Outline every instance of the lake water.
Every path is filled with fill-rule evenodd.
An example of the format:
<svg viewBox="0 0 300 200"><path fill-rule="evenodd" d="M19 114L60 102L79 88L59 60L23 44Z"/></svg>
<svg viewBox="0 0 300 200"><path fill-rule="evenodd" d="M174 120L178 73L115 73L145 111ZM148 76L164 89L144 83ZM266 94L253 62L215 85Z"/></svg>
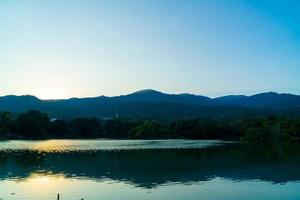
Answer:
<svg viewBox="0 0 300 200"><path fill-rule="evenodd" d="M60 194L61 200L77 200L82 198L89 200L183 200L290 200L300 200L300 149L298 145L260 146L218 141L164 140L49 140L45 141L8 141L0 142L0 200L56 200L56 194Z"/></svg>

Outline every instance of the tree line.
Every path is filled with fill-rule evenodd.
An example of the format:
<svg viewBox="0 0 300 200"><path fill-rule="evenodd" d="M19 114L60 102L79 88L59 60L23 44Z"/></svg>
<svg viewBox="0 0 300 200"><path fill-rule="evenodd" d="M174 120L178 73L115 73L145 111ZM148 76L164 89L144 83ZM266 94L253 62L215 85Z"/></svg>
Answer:
<svg viewBox="0 0 300 200"><path fill-rule="evenodd" d="M177 138L192 139L214 139L241 140L267 142L272 142L287 139L296 139L300 138L300 118L294 118L270 116L266 117L248 117L230 118L226 119L204 118L187 119L177 120L170 123L164 123L152 120L132 119L113 119L103 120L96 118L78 118L70 120L61 120L59 119L51 120L47 114L36 110L31 110L17 115L9 112L0 112L0 138L5 139L39 139L62 138L105 138L128 139L173 139Z"/></svg>

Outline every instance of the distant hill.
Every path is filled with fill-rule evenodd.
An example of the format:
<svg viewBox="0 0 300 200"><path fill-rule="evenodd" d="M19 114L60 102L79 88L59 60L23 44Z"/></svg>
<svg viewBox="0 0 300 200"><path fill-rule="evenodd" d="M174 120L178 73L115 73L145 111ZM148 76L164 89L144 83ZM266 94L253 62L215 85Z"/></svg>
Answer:
<svg viewBox="0 0 300 200"><path fill-rule="evenodd" d="M222 117L227 116L250 115L275 114L279 114L295 116L300 116L300 96L289 94L280 94L272 92L268 93L263 93L250 96L238 95L232 95L215 98L191 94L168 94L153 90L142 90L126 95L111 97L102 96L89 98L74 98L62 100L41 100L33 96L28 95L24 96L15 96L13 95L0 97L0 111L23 112L30 109L36 109L48 113L51 117L60 118L91 117L108 118L117 116L132 118L146 118L166 120L172 120L181 118L202 117Z"/></svg>
<svg viewBox="0 0 300 200"><path fill-rule="evenodd" d="M263 108L271 108L275 109L284 108L289 108L300 107L300 96L289 94L280 94L272 92L268 92L270 93L264 93L258 94L251 96L239 96L241 95L233 96L222 97L218 99L224 100L226 100L222 102L233 105L250 107Z"/></svg>

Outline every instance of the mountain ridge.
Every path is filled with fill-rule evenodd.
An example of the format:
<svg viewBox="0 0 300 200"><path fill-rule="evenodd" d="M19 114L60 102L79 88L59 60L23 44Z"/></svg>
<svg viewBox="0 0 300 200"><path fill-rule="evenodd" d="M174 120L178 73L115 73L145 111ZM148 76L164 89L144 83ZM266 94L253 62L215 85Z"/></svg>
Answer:
<svg viewBox="0 0 300 200"><path fill-rule="evenodd" d="M97 96L77 97L61 98L60 100L59 98L55 99L56 98L50 99L42 99L36 96L30 94L26 94L18 95L11 94L0 96L0 98L9 97L30 97L35 98L42 101L62 100L79 99L89 99L94 98L105 97L109 98L126 96L131 95L150 93L155 93L168 95L172 95L185 96L185 95L190 96L200 96L205 97L211 99L218 99L220 98L234 96L251 97L259 95L266 95L264 94L273 95L288 95L293 96L300 97L300 95L296 94L288 93L281 93L272 91L266 92L257 93L252 95L235 94L220 96L215 97L211 97L203 95L196 94L190 93L167 93L152 89L143 89L141 90L140 90L127 94L112 96L101 95Z"/></svg>
<svg viewBox="0 0 300 200"><path fill-rule="evenodd" d="M214 98L205 96L186 93L178 94L169 94L150 89L147 89L134 92L126 95L114 96L112 97L104 96L77 98L43 100L31 95L8 95L0 97L0 111L23 112L27 110L34 109L47 113L52 117L66 118L79 117L97 117L102 118L113 117L117 111L120 117L139 118L184 118L195 117L218 116L230 116L254 113L264 113L266 110L274 112L297 113L300 108L300 96L286 93L281 94L272 92L261 93L249 96L243 95L230 95Z"/></svg>

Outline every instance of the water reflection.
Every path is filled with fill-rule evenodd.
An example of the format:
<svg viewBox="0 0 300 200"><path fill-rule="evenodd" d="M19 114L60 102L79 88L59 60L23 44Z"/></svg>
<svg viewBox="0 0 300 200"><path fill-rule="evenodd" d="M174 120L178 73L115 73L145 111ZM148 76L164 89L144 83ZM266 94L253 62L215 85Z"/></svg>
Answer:
<svg viewBox="0 0 300 200"><path fill-rule="evenodd" d="M61 177L73 179L85 179L97 181L111 180L119 182L124 182L133 186L143 188L154 188L161 185L182 183L180 184L187 184L202 181L207 181L217 177L227 179L234 181L259 180L283 184L292 181L300 181L300 148L296 145L280 145L269 147L256 146L239 144L228 144L224 146L214 146L206 148L196 149L147 149L133 150L87 151L51 152L31 150L9 150L0 151L0 177L1 181L10 180L24 181L34 178L41 182L48 181L43 177Z"/></svg>

